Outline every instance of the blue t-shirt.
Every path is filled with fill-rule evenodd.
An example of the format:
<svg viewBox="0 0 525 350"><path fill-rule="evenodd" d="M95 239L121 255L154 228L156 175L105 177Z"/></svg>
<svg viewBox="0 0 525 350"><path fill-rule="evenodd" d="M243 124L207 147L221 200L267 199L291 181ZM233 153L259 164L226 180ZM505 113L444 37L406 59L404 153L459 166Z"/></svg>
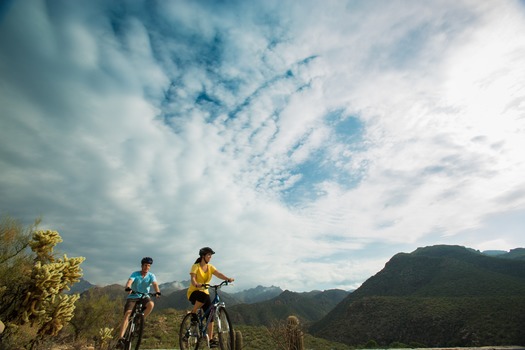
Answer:
<svg viewBox="0 0 525 350"><path fill-rule="evenodd" d="M143 277L141 271L135 271L129 276L133 281L131 285L131 290L143 293L149 293L151 284L156 281L156 277L153 273L149 272ZM140 298L139 294L132 293L128 295L127 299L136 298Z"/></svg>

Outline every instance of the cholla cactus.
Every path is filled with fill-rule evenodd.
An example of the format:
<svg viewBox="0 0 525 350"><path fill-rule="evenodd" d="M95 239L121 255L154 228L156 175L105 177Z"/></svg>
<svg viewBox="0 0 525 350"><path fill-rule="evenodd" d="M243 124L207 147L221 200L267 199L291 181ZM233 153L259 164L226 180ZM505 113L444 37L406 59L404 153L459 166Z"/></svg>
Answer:
<svg viewBox="0 0 525 350"><path fill-rule="evenodd" d="M56 259L53 255L53 247L62 240L57 231L38 231L34 233L30 246L37 256L32 272L32 284L28 290L22 303L22 309L20 315L22 323L30 322L39 326L38 334L41 336L46 335L56 335L69 320L73 317L74 305L79 296L61 294L65 289L69 289L71 285L79 281L82 274L80 264L86 259L82 257L68 258L65 254L63 259Z"/></svg>
<svg viewBox="0 0 525 350"><path fill-rule="evenodd" d="M106 328L101 328L99 331L100 344L100 348L102 349L108 346L108 345L111 341L113 338L113 333L114 329L112 328L104 327Z"/></svg>
<svg viewBox="0 0 525 350"><path fill-rule="evenodd" d="M37 260L44 261L54 261L53 252L54 247L59 243L63 241L58 232L49 230L45 231L41 230L33 233L32 241L29 244L31 248L37 255Z"/></svg>
<svg viewBox="0 0 525 350"><path fill-rule="evenodd" d="M46 303L45 313L40 322L41 327L38 332L43 335L48 335L55 336L71 319L74 315L75 306L74 303L79 299L79 294L71 295L62 294L56 297L57 300L52 304L50 303Z"/></svg>

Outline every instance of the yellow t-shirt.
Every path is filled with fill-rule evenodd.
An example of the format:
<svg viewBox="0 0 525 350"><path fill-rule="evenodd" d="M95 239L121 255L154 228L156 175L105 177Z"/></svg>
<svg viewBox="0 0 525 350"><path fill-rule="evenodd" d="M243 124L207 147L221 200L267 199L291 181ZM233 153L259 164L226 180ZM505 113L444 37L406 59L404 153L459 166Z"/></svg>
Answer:
<svg viewBox="0 0 525 350"><path fill-rule="evenodd" d="M195 274L197 283L203 284L206 283L206 284L210 282L212 278L213 274L217 269L211 264L207 264L208 268L206 272L204 272L199 263L197 263L192 265L190 272L190 274ZM200 290L208 294L209 294L208 289L201 289L196 287L190 283L187 293L188 300L193 291Z"/></svg>

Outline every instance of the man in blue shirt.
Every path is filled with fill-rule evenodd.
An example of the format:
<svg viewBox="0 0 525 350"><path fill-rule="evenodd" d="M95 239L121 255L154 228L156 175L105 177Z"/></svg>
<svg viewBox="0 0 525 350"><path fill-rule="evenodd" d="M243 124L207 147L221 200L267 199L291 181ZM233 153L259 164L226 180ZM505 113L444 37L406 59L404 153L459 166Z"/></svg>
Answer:
<svg viewBox="0 0 525 350"><path fill-rule="evenodd" d="M149 297L141 299L139 294L133 292L138 292L146 294L150 292L150 286L153 285L156 293L155 293L158 298L161 294L155 275L149 271L154 260L150 257L144 257L141 261L141 270L133 272L130 276L126 284L125 289L129 294L126 300L126 303L124 309L124 317L121 328L120 334L120 338L118 342L119 347L123 348L125 343L123 337L128 324L128 320L134 307L137 302L142 302L144 306L144 317L147 317L153 309L154 303Z"/></svg>

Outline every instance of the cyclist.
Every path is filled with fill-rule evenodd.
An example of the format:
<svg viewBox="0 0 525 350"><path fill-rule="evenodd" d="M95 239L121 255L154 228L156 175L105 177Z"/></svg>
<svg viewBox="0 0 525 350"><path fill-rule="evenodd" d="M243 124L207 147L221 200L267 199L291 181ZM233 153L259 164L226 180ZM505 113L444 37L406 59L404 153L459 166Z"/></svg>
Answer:
<svg viewBox="0 0 525 350"><path fill-rule="evenodd" d="M212 257L215 252L209 247L204 247L199 250L199 257L192 266L190 271L191 281L187 293L187 297L193 305L192 313L193 320L197 322L197 316L196 314L199 308L202 308L205 313L211 305L211 300L208 289L201 289L203 284L209 284L213 275L223 280L227 280L229 282L233 282L234 278L227 277L216 269L213 265L209 263ZM218 347L218 341L213 338L213 321L210 321L208 330L208 334L210 341L210 347Z"/></svg>
<svg viewBox="0 0 525 350"><path fill-rule="evenodd" d="M147 298L141 299L139 295L132 292L134 291L146 294L150 292L150 286L153 285L157 299L161 294L158 283L154 274L150 272L151 265L153 264L153 259L150 257L144 257L141 261L141 270L133 272L130 276L126 284L125 289L128 293L128 294L124 308L124 316L121 327L120 333L120 337L117 344L117 348L124 348L125 342L123 337L125 333L130 315L137 301L144 303L144 317L147 317L153 309L154 303L149 297Z"/></svg>

